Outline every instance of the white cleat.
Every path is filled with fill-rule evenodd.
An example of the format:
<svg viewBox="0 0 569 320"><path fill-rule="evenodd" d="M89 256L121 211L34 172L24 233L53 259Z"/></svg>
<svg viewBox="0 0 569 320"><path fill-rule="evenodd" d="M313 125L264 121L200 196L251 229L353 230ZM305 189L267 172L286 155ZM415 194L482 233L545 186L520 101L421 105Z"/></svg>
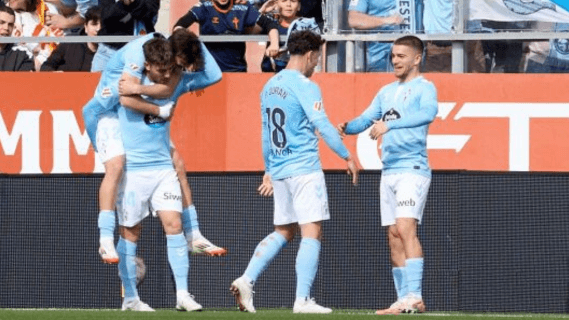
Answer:
<svg viewBox="0 0 569 320"><path fill-rule="evenodd" d="M227 254L227 250L223 248L217 246L213 244L203 236L194 240L188 239L188 248L192 255L213 256L223 256Z"/></svg>
<svg viewBox="0 0 569 320"><path fill-rule="evenodd" d="M114 242L112 238L101 238L100 240L100 244L99 253L101 258L104 263L109 264L118 264L119 260L118 254L117 253L115 249Z"/></svg>
<svg viewBox="0 0 569 320"><path fill-rule="evenodd" d="M231 293L233 294L239 307L240 311L247 311L251 313L255 313L256 311L253 305L253 295L254 291L252 289L252 284L247 283L242 276L233 282L230 288Z"/></svg>
<svg viewBox="0 0 569 320"><path fill-rule="evenodd" d="M404 298L403 302L402 313L408 313L412 314L417 313L423 313L426 311L426 307L422 298L413 294L409 294Z"/></svg>
<svg viewBox="0 0 569 320"><path fill-rule="evenodd" d="M187 292L178 295L176 309L179 311L200 311L202 310L202 306L194 300L194 297Z"/></svg>
<svg viewBox="0 0 569 320"><path fill-rule="evenodd" d="M130 310L134 311L151 312L156 311L147 304L143 302L138 299L132 299L134 300L124 301L122 307L122 311Z"/></svg>
<svg viewBox="0 0 569 320"><path fill-rule="evenodd" d="M319 305L315 302L314 298L308 298L304 299L296 299L293 309L293 313L305 313L320 314L324 314L331 313L332 309L331 308L327 308Z"/></svg>

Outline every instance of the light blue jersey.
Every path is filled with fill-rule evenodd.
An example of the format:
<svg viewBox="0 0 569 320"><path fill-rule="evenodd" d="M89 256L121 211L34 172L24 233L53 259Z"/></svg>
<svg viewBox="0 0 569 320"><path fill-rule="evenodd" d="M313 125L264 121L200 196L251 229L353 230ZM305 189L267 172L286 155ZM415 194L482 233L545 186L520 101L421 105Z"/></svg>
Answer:
<svg viewBox="0 0 569 320"><path fill-rule="evenodd" d="M329 121L323 107L321 92L317 84L313 82L296 70L284 69L268 81L264 87L261 96L262 130L262 141L265 166L265 171L271 175L272 179L277 180L321 170L321 164L318 149L318 137L315 131L317 130L328 145L337 155L344 159L349 158L349 152L343 144L337 131Z"/></svg>
<svg viewBox="0 0 569 320"><path fill-rule="evenodd" d="M454 4L452 1L444 0L424 0L424 9L423 22L425 33L450 33L452 28L454 15L453 17L454 7L453 9Z"/></svg>
<svg viewBox="0 0 569 320"><path fill-rule="evenodd" d="M119 95L118 88L119 80L124 72L136 78L141 79L145 68L144 64L145 60L143 45L148 41L159 35L158 33L151 33L130 42L115 53L108 62L101 75L101 77L94 96L103 108L105 112L116 112L119 102Z"/></svg>
<svg viewBox="0 0 569 320"><path fill-rule="evenodd" d="M382 137L382 152L383 172L387 174L403 172L411 172L430 177L431 173L427 157L426 142L429 124L434 120L438 111L437 94L435 86L420 76L406 83L397 81L383 87L375 97L368 108L357 118L349 122L344 131L348 134L357 134L372 126L375 120L383 120L389 129Z"/></svg>
<svg viewBox="0 0 569 320"><path fill-rule="evenodd" d="M121 106L118 112L123 143L126 156L126 170L156 170L173 168L170 150L170 122L152 115L145 115L126 107ZM171 97L166 99L156 99L145 96L142 97L151 103L161 106L171 102L177 102L178 98L185 93L205 88L221 80L222 74L213 57L202 43L201 45L205 63L204 70L196 72L183 72L179 81ZM152 81L144 74L141 79L141 85L154 85Z"/></svg>
<svg viewBox="0 0 569 320"><path fill-rule="evenodd" d="M370 72L387 71L389 67L390 56L392 44L388 42L367 42L366 71ZM350 11L355 11L378 17L386 17L391 16L397 13L397 8L395 0L351 0L348 9ZM374 30L381 32L393 32L400 29L396 26L383 26Z"/></svg>

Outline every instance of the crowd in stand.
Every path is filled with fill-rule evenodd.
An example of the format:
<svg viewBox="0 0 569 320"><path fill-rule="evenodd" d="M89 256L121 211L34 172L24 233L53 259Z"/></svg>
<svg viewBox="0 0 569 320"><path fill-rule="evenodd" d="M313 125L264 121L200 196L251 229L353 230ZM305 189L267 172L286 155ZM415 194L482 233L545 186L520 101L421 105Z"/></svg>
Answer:
<svg viewBox="0 0 569 320"><path fill-rule="evenodd" d="M154 32L161 0L0 0L0 37L38 36L61 37L68 35L112 35L135 36ZM310 29L320 33L324 23L322 6L327 4L319 0L201 0L176 22L174 28L188 28L193 24L199 24L199 33L203 35L266 34L268 40L261 68L265 72L280 71L287 63L286 42L279 41L278 35L288 35L292 30ZM343 0L348 14L344 29L353 32L452 34L457 24L455 0ZM498 40L492 41L467 41L467 72L519 73L553 73L569 71L569 39L554 39L550 41ZM56 39L51 43L0 44L0 71L101 71L108 60L124 43L58 43ZM469 19L465 24L465 31L471 33L490 33L534 30L564 32L569 31L569 18L565 21L509 21L493 20L491 14L488 19ZM208 42L207 46L224 72L246 72L245 44L238 42ZM452 63L452 46L450 41L426 41L424 72L450 72ZM386 72L391 70L390 56L391 44L382 42L365 42L364 72ZM469 0L471 7L482 0Z"/></svg>

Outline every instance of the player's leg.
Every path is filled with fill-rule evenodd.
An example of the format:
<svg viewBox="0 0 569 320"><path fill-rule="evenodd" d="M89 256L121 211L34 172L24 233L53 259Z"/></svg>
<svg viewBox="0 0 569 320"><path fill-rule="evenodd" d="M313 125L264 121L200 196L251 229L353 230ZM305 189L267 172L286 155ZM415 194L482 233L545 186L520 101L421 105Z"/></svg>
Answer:
<svg viewBox="0 0 569 320"><path fill-rule="evenodd" d="M125 174L124 179L119 187L117 207L120 234L121 235L117 244L117 249L119 257L119 273L124 289L124 297L122 310L145 311L154 311L152 308L140 300L136 286L136 258L137 242L140 236L142 220L148 215L148 198L153 186L149 186L145 177L135 173Z"/></svg>
<svg viewBox="0 0 569 320"><path fill-rule="evenodd" d="M292 201L285 181L273 180L274 196L274 217L275 231L263 239L257 246L247 268L242 276L234 281L229 289L235 297L241 311L255 312L252 295L253 291L253 286L261 274L277 255L286 244L293 239L297 229L296 221L294 219Z"/></svg>
<svg viewBox="0 0 569 320"><path fill-rule="evenodd" d="M408 290L406 299L407 305L405 311L420 312L424 312L424 304L422 298L423 255L422 247L418 237L417 230L418 224L422 219L423 212L430 183L430 178L414 174L403 174L397 186L397 194L396 227L402 243L405 254L405 270Z"/></svg>
<svg viewBox="0 0 569 320"><path fill-rule="evenodd" d="M296 298L293 309L293 313L331 313L332 309L321 306L317 304L311 295L311 289L318 269L321 247L322 221L330 218L326 188L323 171L318 172L296 177L291 180L291 190L295 215L300 227L302 237L296 259L296 271L297 279Z"/></svg>
<svg viewBox="0 0 569 320"><path fill-rule="evenodd" d="M102 117L98 123L96 138L96 142L98 153L105 167L105 174L101 183L99 191L99 213L98 224L100 231L100 247L99 252L104 262L113 264L118 263L119 258L114 247L115 211L116 195L118 186L123 174L125 159L124 152L118 119L115 114Z"/></svg>
<svg viewBox="0 0 569 320"><path fill-rule="evenodd" d="M202 306L193 300L193 298L188 291L189 260L187 243L182 230L182 222L181 218L182 204L182 200L180 185L178 180L177 173L173 170L163 170L159 171L154 171L156 179L160 182L153 194L152 199L152 208L157 212L163 227L167 240L167 253L168 259L175 282L177 295L177 309L188 311L201 310ZM166 199L162 195L166 193L172 195Z"/></svg>
<svg viewBox="0 0 569 320"><path fill-rule="evenodd" d="M395 190L397 179L397 175L382 175L380 185L380 204L381 220L382 226L387 227L388 242L390 250L390 257L392 268L392 274L397 294L397 300L389 308L377 310L376 314L383 315L396 315L401 313L404 308L404 299L407 293L407 282L405 264L406 257L403 244L398 232L396 225L396 215L397 203L395 195Z"/></svg>
<svg viewBox="0 0 569 320"><path fill-rule="evenodd" d="M171 144L172 157L174 166L179 179L182 192L183 209L182 214L182 220L183 230L188 244L188 248L194 255L222 256L227 254L227 250L219 247L212 243L201 234L198 221L197 212L193 202L191 189L186 175L185 164L179 152Z"/></svg>

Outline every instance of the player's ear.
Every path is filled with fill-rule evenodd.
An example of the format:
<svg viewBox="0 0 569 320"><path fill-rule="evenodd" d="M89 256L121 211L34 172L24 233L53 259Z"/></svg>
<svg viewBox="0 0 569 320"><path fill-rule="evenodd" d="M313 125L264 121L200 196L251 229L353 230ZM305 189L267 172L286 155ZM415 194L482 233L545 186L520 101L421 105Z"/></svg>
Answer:
<svg viewBox="0 0 569 320"><path fill-rule="evenodd" d="M144 65L146 71L150 71L150 64L146 61L145 60Z"/></svg>

